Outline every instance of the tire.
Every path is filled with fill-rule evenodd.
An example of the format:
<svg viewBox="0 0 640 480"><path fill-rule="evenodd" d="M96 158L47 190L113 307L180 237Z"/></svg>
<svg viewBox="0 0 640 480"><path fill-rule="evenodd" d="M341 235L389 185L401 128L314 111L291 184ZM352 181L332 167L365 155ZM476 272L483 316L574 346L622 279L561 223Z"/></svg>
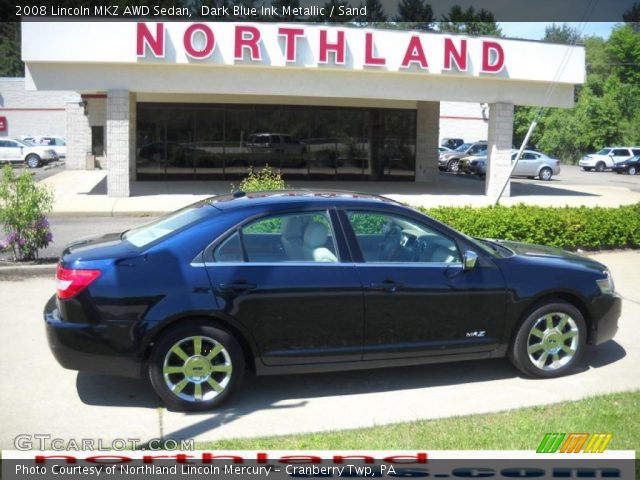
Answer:
<svg viewBox="0 0 640 480"><path fill-rule="evenodd" d="M575 306L560 300L550 300L529 313L521 324L510 348L509 357L514 366L528 376L542 378L550 378L562 376L572 371L579 362L585 346L587 330L585 321L581 313Z"/></svg>
<svg viewBox="0 0 640 480"><path fill-rule="evenodd" d="M550 181L553 175L553 173L552 169L548 167L545 167L540 170L539 175L540 180L546 181Z"/></svg>
<svg viewBox="0 0 640 480"><path fill-rule="evenodd" d="M627 171L629 175L636 175L637 173L637 168L634 166L630 166Z"/></svg>
<svg viewBox="0 0 640 480"><path fill-rule="evenodd" d="M604 162L601 161L596 164L595 169L596 172L604 172L606 166Z"/></svg>
<svg viewBox="0 0 640 480"><path fill-rule="evenodd" d="M164 333L152 350L149 361L149 376L154 389L169 409L184 411L203 411L212 409L220 405L228 399L241 383L245 368L244 356L240 345L233 335L225 330L202 321L189 321ZM178 347L182 353L176 353ZM213 358L208 358L213 352ZM199 343L200 349L196 352Z"/></svg>
<svg viewBox="0 0 640 480"><path fill-rule="evenodd" d="M447 171L451 172L456 173L459 171L459 160L457 159L453 159L449 161L447 165Z"/></svg>
<svg viewBox="0 0 640 480"><path fill-rule="evenodd" d="M41 162L41 160L39 156L35 154L30 154L26 157L25 161L26 165L30 168L36 168L40 166Z"/></svg>

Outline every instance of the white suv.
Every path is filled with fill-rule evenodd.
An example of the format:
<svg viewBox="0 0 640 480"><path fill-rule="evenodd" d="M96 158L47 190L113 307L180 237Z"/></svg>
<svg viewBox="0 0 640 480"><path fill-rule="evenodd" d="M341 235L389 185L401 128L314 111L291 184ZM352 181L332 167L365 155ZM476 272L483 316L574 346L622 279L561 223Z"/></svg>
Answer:
<svg viewBox="0 0 640 480"><path fill-rule="evenodd" d="M58 156L54 150L48 147L28 145L17 140L8 138L0 138L0 163L11 163L24 162L30 168L35 168L39 166L44 162L58 160Z"/></svg>
<svg viewBox="0 0 640 480"><path fill-rule="evenodd" d="M56 152L57 156L61 158L66 158L67 144L66 139L62 137L53 135L46 135L44 136L34 136L22 137L22 141L28 145L41 146L48 147Z"/></svg>
<svg viewBox="0 0 640 480"><path fill-rule="evenodd" d="M640 147L606 147L595 153L586 155L581 158L578 165L584 169L582 170L589 171L594 170L598 172L604 171L607 169L612 169L615 164L631 158L640 154Z"/></svg>

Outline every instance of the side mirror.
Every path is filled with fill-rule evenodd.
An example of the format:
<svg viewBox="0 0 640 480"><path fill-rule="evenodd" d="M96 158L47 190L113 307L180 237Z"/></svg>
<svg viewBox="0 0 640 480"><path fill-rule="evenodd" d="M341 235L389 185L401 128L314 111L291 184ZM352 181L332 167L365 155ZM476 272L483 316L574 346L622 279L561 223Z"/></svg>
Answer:
<svg viewBox="0 0 640 480"><path fill-rule="evenodd" d="M463 266L463 270L468 271L466 270L470 270L474 268L478 258L478 256L476 252L470 250L466 250L464 254Z"/></svg>

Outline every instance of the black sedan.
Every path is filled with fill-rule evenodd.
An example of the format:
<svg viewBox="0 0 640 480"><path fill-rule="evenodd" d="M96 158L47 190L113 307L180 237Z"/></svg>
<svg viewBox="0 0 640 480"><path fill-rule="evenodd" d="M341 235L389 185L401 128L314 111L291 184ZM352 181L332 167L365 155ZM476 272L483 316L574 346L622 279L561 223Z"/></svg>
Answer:
<svg viewBox="0 0 640 480"><path fill-rule="evenodd" d="M631 158L614 164L611 170L619 174L627 173L631 175L636 175L640 169L640 156L635 156Z"/></svg>
<svg viewBox="0 0 640 480"><path fill-rule="evenodd" d="M135 377L149 375L156 392L170 408L202 411L219 405L236 390L246 369L261 375L385 367L508 356L515 366L531 377L556 377L574 370L587 344L597 345L614 337L621 308L608 269L596 261L553 248L505 241L470 238L410 208L382 197L331 191L280 191L212 197L136 229L72 243L66 247L57 270L57 293L45 306L44 317L49 344L56 359L64 368Z"/></svg>

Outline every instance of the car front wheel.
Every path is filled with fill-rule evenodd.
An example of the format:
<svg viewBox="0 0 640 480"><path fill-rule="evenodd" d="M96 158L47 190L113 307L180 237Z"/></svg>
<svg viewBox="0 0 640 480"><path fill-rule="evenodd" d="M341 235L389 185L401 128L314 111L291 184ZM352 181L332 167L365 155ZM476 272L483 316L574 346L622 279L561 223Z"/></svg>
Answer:
<svg viewBox="0 0 640 480"><path fill-rule="evenodd" d="M520 327L512 344L509 356L513 364L522 372L533 377L549 378L561 376L570 372L578 363L583 351L586 340L586 324L582 315L578 309L570 304L559 300L550 302L539 307L529 314Z"/></svg>
<svg viewBox="0 0 640 480"><path fill-rule="evenodd" d="M29 168L36 168L40 165L41 161L39 156L34 154L29 154L26 159L26 163Z"/></svg>
<svg viewBox="0 0 640 480"><path fill-rule="evenodd" d="M606 166L604 162L598 162L595 167L596 172L602 172L605 170Z"/></svg>
<svg viewBox="0 0 640 480"><path fill-rule="evenodd" d="M455 159L450 161L449 160L447 167L447 171L453 172L456 173L459 171L459 160Z"/></svg>
<svg viewBox="0 0 640 480"><path fill-rule="evenodd" d="M152 350L149 363L149 375L154 389L168 407L183 411L202 411L211 409L220 405L231 395L241 382L245 367L244 357L238 341L228 332L204 322L190 322L170 330L159 341Z"/></svg>

